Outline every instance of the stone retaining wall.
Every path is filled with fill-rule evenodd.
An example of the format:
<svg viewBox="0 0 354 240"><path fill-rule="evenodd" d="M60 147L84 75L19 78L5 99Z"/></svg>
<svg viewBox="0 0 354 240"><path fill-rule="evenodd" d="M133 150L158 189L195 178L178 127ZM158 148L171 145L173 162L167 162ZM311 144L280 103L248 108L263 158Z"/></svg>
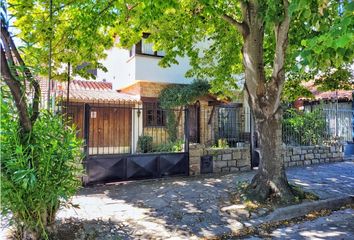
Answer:
<svg viewBox="0 0 354 240"><path fill-rule="evenodd" d="M213 173L222 173L242 171L246 171L251 169L250 152L249 144L243 147L231 148L224 149L206 148L199 144L191 144L189 153L190 159L190 175L196 175L200 174L200 165L201 157L207 155L212 156L213 162Z"/></svg>
<svg viewBox="0 0 354 240"><path fill-rule="evenodd" d="M339 161L343 161L344 157L343 145L340 144L335 146L308 146L294 147L288 146L284 152L283 156L284 158L284 163L285 167L300 166L315 164L333 162Z"/></svg>
<svg viewBox="0 0 354 240"><path fill-rule="evenodd" d="M189 153L190 161L190 175L196 175L200 174L201 157L207 155L212 156L213 162L213 173L220 173L244 171L250 170L251 168L250 146L247 144L243 147L222 149L206 148L200 144L191 144ZM344 157L343 145L339 144L334 146L307 146L295 147L289 146L285 148L283 154L285 167L300 166L323 163L332 162L343 161Z"/></svg>

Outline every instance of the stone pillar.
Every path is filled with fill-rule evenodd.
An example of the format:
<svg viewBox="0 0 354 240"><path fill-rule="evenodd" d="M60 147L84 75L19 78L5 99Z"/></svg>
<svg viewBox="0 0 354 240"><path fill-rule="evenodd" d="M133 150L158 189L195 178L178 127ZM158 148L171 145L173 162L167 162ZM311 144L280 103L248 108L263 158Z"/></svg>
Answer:
<svg viewBox="0 0 354 240"><path fill-rule="evenodd" d="M200 168L201 156L203 156L203 152L204 146L200 144L194 143L193 143L189 145L189 164L190 174L191 176L200 174Z"/></svg>

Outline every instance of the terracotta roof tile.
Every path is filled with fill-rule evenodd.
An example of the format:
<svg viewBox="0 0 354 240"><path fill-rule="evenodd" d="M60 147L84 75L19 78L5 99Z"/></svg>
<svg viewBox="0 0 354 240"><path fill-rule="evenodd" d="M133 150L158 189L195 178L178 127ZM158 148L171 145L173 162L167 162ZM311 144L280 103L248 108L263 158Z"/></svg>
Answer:
<svg viewBox="0 0 354 240"><path fill-rule="evenodd" d="M139 102L140 98L139 96L125 93L121 93L116 91L112 89L112 83L108 82L89 81L74 80L70 82L70 86L69 97L70 101L85 102ZM57 96L66 96L67 83L56 83L57 87Z"/></svg>
<svg viewBox="0 0 354 240"><path fill-rule="evenodd" d="M313 81L312 81L302 84L310 91L311 91L314 96L315 100L329 100L336 99L336 96L338 92L338 99L341 100L346 100L348 101L353 100L354 89L353 87L353 90L340 90L339 89L336 94L336 91L328 91L322 92L317 89L317 86L315 86ZM300 100L310 100L310 99L302 97Z"/></svg>

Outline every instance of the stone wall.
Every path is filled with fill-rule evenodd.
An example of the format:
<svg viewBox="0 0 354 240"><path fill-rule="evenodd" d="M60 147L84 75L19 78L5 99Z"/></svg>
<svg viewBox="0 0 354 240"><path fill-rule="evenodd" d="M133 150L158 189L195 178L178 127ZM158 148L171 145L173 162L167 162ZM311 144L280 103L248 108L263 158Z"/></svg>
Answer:
<svg viewBox="0 0 354 240"><path fill-rule="evenodd" d="M191 144L189 153L190 157L190 175L196 175L200 174L200 167L201 157L207 155L212 156L213 162L213 173L226 173L230 172L246 171L251 169L250 152L248 144L243 147L222 149L209 148L205 148L200 144Z"/></svg>
<svg viewBox="0 0 354 240"><path fill-rule="evenodd" d="M344 156L343 145L337 145L335 146L307 146L295 147L287 146L283 154L285 167L300 166L315 164L333 162L339 161L343 161Z"/></svg>
<svg viewBox="0 0 354 240"><path fill-rule="evenodd" d="M213 162L213 173L222 173L244 171L250 170L251 168L250 146L247 144L243 147L222 149L206 148L201 144L190 144L190 149L189 153L190 159L190 175L196 175L200 174L201 157L207 155L212 156ZM323 163L342 161L344 158L343 145L340 144L335 146L309 146L293 147L289 146L284 148L283 156L285 167L300 166Z"/></svg>
<svg viewBox="0 0 354 240"><path fill-rule="evenodd" d="M205 155L209 155L213 156L213 172L216 173L234 172L241 171L246 171L251 169L251 165L250 154L249 145L244 147L233 148L223 149L214 149L210 148L205 150Z"/></svg>

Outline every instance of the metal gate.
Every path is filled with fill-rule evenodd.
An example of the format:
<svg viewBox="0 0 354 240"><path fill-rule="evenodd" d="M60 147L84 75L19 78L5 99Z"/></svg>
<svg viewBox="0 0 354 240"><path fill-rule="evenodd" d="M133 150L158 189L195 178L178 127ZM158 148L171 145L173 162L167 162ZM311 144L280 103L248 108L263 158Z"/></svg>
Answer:
<svg viewBox="0 0 354 240"><path fill-rule="evenodd" d="M140 136L149 135L153 136L159 144L166 140L166 136L158 132L153 132L153 128L157 131L167 131L160 127L146 127L145 122L148 114L151 114L151 110L145 114L146 109L132 106L103 106L84 104L84 138L86 143L84 151L86 156L84 163L86 174L84 181L85 185L113 182L118 181L159 178L170 176L185 176L189 175L189 159L188 148L189 144L188 137L189 129L187 124L189 115L188 109L183 109L182 113L176 110L176 115L185 115L180 121L182 126L179 126L184 139L184 147L182 152L158 152L140 153L136 152L136 141ZM161 113L161 117L166 117ZM160 139L155 137L160 135Z"/></svg>
<svg viewBox="0 0 354 240"><path fill-rule="evenodd" d="M87 177L85 180L85 184L92 184L112 182L116 181L133 180L143 179L160 178L170 176L186 176L189 174L188 153L184 152L180 153L172 153L150 154L126 155L99 155L89 156L86 163Z"/></svg>

